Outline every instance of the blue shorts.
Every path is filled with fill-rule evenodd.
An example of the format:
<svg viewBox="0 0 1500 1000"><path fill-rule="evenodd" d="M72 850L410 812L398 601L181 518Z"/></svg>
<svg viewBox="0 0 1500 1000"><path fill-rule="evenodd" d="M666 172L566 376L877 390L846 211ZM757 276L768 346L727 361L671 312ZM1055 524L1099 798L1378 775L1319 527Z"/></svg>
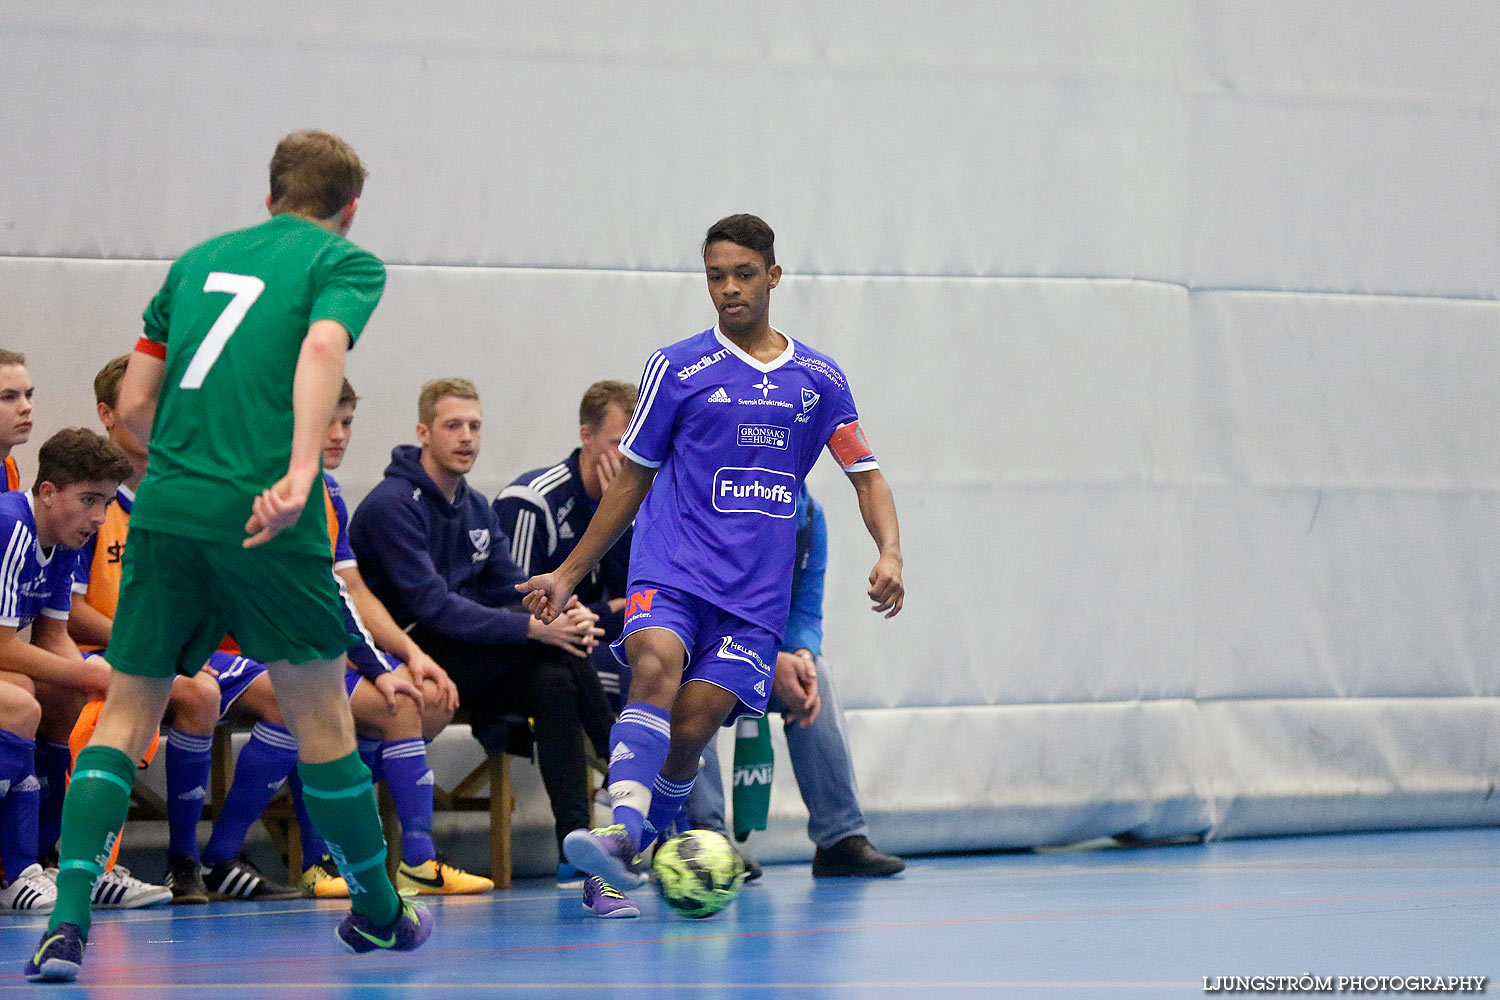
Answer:
<svg viewBox="0 0 1500 1000"><path fill-rule="evenodd" d="M684 591L632 582L621 636L609 646L617 661L625 667L621 677L621 691L629 691L628 663L624 649L625 640L635 632L651 628L664 628L678 637L687 653L682 683L698 679L734 693L739 702L723 723L726 727L742 716L764 716L770 693L779 638L766 629L727 612L697 596Z"/></svg>
<svg viewBox="0 0 1500 1000"><path fill-rule="evenodd" d="M258 677L266 672L266 667L259 662L243 656L216 651L210 657L207 665L215 671L220 689L220 720L225 719L234 703ZM346 692L352 697L354 689L361 678L357 672L351 669L345 669Z"/></svg>

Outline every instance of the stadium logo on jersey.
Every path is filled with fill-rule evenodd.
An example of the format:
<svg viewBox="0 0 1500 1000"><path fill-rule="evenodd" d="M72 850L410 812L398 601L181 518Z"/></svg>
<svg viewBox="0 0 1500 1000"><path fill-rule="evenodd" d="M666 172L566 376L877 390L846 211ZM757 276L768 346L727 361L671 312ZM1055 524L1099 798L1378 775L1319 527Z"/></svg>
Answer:
<svg viewBox="0 0 1500 1000"><path fill-rule="evenodd" d="M488 528L470 529L468 535L476 551L471 556L471 562L477 562L487 560L490 541L490 534Z"/></svg>
<svg viewBox="0 0 1500 1000"><path fill-rule="evenodd" d="M721 644L717 654L722 658L734 660L749 664L762 674L770 675L771 671L762 658L756 651L735 641L732 636L726 635L721 637Z"/></svg>
<svg viewBox="0 0 1500 1000"><path fill-rule="evenodd" d="M708 398L707 402L714 403L730 403L731 400L724 388L721 386Z"/></svg>
<svg viewBox="0 0 1500 1000"><path fill-rule="evenodd" d="M790 432L785 428L769 425L740 424L738 428L738 443L740 447L757 448L770 448L780 450L787 450Z"/></svg>
<svg viewBox="0 0 1500 1000"><path fill-rule="evenodd" d="M649 613L657 589L648 589L631 594L624 609L624 616L627 620L639 613Z"/></svg>
<svg viewBox="0 0 1500 1000"><path fill-rule="evenodd" d="M712 355L704 355L696 362L681 369L677 374L680 381L684 381L701 371L715 364L729 355L730 351L726 348L719 351Z"/></svg>
<svg viewBox="0 0 1500 1000"><path fill-rule="evenodd" d="M793 474L768 469L725 467L716 471L713 481L713 508L722 513L753 513L778 518L794 518L796 513L797 479Z"/></svg>

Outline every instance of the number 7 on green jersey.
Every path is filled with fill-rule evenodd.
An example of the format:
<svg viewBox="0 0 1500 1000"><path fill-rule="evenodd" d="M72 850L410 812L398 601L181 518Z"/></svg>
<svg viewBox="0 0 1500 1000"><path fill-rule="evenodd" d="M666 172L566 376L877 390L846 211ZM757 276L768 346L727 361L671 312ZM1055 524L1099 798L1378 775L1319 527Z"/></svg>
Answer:
<svg viewBox="0 0 1500 1000"><path fill-rule="evenodd" d="M220 355L229 339L242 322L253 304L265 288L265 282L256 277L225 272L209 272L204 285L204 292L229 292L232 297L194 353L179 384L181 389L197 389L201 387L207 374Z"/></svg>

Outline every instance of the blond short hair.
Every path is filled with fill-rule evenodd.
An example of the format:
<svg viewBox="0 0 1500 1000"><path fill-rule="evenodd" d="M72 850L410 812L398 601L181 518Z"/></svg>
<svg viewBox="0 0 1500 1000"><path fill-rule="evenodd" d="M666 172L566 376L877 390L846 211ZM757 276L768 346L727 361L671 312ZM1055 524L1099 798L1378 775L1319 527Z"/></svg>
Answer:
<svg viewBox="0 0 1500 1000"><path fill-rule="evenodd" d="M480 397L472 382L463 378L439 378L427 382L421 388L418 400L418 420L421 425L431 425L434 418L437 403L444 398L454 398L478 401Z"/></svg>
<svg viewBox="0 0 1500 1000"><path fill-rule="evenodd" d="M636 386L630 383L616 380L602 380L591 385L584 394L580 403L579 414L580 425L598 428L603 422L610 404L619 406L627 418L634 414L637 404L638 392Z"/></svg>

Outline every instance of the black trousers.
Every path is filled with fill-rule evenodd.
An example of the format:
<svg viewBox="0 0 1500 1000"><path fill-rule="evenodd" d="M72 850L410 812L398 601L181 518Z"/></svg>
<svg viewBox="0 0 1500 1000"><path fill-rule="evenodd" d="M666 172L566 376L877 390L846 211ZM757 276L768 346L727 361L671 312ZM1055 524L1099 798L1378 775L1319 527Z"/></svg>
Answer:
<svg viewBox="0 0 1500 1000"><path fill-rule="evenodd" d="M467 714L475 736L491 756L501 752L530 753L525 743L525 720L530 718L538 765L553 812L560 859L562 838L573 830L591 826L584 740L586 734L598 755L608 757L608 731L614 717L590 663L550 645L531 641L515 645L477 645L437 633L418 625L410 631L415 642L449 673L459 692L461 706Z"/></svg>

